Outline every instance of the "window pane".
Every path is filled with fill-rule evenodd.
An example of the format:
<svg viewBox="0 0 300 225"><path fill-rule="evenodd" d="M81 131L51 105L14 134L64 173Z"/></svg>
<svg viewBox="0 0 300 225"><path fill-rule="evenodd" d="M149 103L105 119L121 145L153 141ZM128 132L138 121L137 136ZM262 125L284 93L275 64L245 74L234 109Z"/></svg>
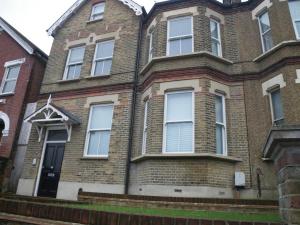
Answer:
<svg viewBox="0 0 300 225"><path fill-rule="evenodd" d="M182 18L173 20L170 20L169 25L169 36L172 37L182 36L187 35L191 35L192 33L192 21L191 17L186 17Z"/></svg>
<svg viewBox="0 0 300 225"><path fill-rule="evenodd" d="M100 137L99 154L102 155L108 155L109 150L110 138L110 131L103 131L101 132L100 133Z"/></svg>
<svg viewBox="0 0 300 225"><path fill-rule="evenodd" d="M67 79L74 79L79 78L81 71L81 64L77 65L75 65L69 66L69 67L67 75Z"/></svg>
<svg viewBox="0 0 300 225"><path fill-rule="evenodd" d="M270 29L270 23L268 13L264 13L264 14L260 16L260 19L261 29L263 33Z"/></svg>
<svg viewBox="0 0 300 225"><path fill-rule="evenodd" d="M272 36L271 35L271 31L267 32L267 33L263 35L263 39L265 50L266 51L270 50L273 46Z"/></svg>
<svg viewBox="0 0 300 225"><path fill-rule="evenodd" d="M284 118L283 114L283 110L282 106L280 90L278 90L271 93L271 94L273 110L274 115L274 119L275 121L280 119Z"/></svg>
<svg viewBox="0 0 300 225"><path fill-rule="evenodd" d="M181 54L191 53L193 48L192 45L192 38L184 38L186 39L182 39L181 42Z"/></svg>
<svg viewBox="0 0 300 225"><path fill-rule="evenodd" d="M104 61L100 61L96 62L94 74L94 75L98 76L96 75L102 75L103 73L103 71Z"/></svg>
<svg viewBox="0 0 300 225"><path fill-rule="evenodd" d="M19 74L20 68L19 64L18 66L10 67L8 69L7 79L17 79L17 78Z"/></svg>
<svg viewBox="0 0 300 225"><path fill-rule="evenodd" d="M96 56L97 59L103 58L112 57L113 53L114 45L114 41L106 41L108 42L104 42L98 43L97 51Z"/></svg>
<svg viewBox="0 0 300 225"><path fill-rule="evenodd" d="M99 3L101 4L97 4L93 6L93 14L95 15L96 14L100 14L104 12L104 10L105 4L103 3Z"/></svg>
<svg viewBox="0 0 300 225"><path fill-rule="evenodd" d="M291 15L292 19L295 20L300 20L300 1L290 1L288 2Z"/></svg>
<svg viewBox="0 0 300 225"><path fill-rule="evenodd" d="M218 24L214 21L211 20L210 22L210 26L211 36L217 39L219 39L218 28Z"/></svg>
<svg viewBox="0 0 300 225"><path fill-rule="evenodd" d="M299 21L294 24L296 24L296 28L298 36L299 38L300 36L300 21Z"/></svg>
<svg viewBox="0 0 300 225"><path fill-rule="evenodd" d="M46 140L51 141L66 141L68 139L68 135L66 130L50 130L48 134L48 139Z"/></svg>
<svg viewBox="0 0 300 225"><path fill-rule="evenodd" d="M166 152L192 152L193 150L192 144L193 139L192 134L193 136L193 126L192 122L187 122L189 123L171 123L166 125Z"/></svg>
<svg viewBox="0 0 300 225"><path fill-rule="evenodd" d="M84 57L85 48L84 47L80 47L78 48L74 48L69 51L71 51L69 60L69 64L80 62L82 62Z"/></svg>
<svg viewBox="0 0 300 225"><path fill-rule="evenodd" d="M96 62L95 70L94 75L109 75L111 71L112 61L112 60L108 59L110 60L105 60Z"/></svg>
<svg viewBox="0 0 300 225"><path fill-rule="evenodd" d="M224 148L223 137L224 127L222 125L216 124L216 146L217 154L223 154L224 152Z"/></svg>
<svg viewBox="0 0 300 225"><path fill-rule="evenodd" d="M111 105L104 105L102 106L95 106L92 108L92 112L90 124L90 129L111 129L112 124L113 110L113 106Z"/></svg>
<svg viewBox="0 0 300 225"><path fill-rule="evenodd" d="M211 40L212 42L212 53L217 56L219 56L219 45L218 41L217 41L213 39Z"/></svg>
<svg viewBox="0 0 300 225"><path fill-rule="evenodd" d="M180 40L173 40L169 42L169 55L179 55L180 53Z"/></svg>
<svg viewBox="0 0 300 225"><path fill-rule="evenodd" d="M91 132L90 133L89 145L87 154L90 155L99 155L100 138L100 131L94 132L93 131Z"/></svg>
<svg viewBox="0 0 300 225"><path fill-rule="evenodd" d="M14 80L12 81L6 81L3 88L3 93L7 93L14 92L16 84L16 81Z"/></svg>
<svg viewBox="0 0 300 225"><path fill-rule="evenodd" d="M110 74L111 70L112 62L112 60L106 60L104 61L103 74L106 75Z"/></svg>
<svg viewBox="0 0 300 225"><path fill-rule="evenodd" d="M216 95L215 98L215 104L216 118L216 122L223 123L224 123L223 112L223 97L221 96Z"/></svg>
<svg viewBox="0 0 300 225"><path fill-rule="evenodd" d="M167 122L170 121L184 121L188 120L192 121L192 92L187 92L183 93L167 94Z"/></svg>

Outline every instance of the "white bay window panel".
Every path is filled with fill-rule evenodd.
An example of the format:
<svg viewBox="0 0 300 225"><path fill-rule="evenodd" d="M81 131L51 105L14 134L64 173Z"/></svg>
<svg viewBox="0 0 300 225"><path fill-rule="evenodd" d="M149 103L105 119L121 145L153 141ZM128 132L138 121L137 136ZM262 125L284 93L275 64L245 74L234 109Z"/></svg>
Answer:
<svg viewBox="0 0 300 225"><path fill-rule="evenodd" d="M288 2L291 16L295 32L297 40L298 39L300 39L300 1L298 0L296 1L290 1Z"/></svg>
<svg viewBox="0 0 300 225"><path fill-rule="evenodd" d="M15 65L6 68L4 78L2 82L2 88L1 93L3 94L10 93L14 93L17 81L20 71L20 65Z"/></svg>
<svg viewBox="0 0 300 225"><path fill-rule="evenodd" d="M215 104L216 124L216 154L223 155L227 155L227 141L226 122L226 113L225 96L221 95L216 95L215 98Z"/></svg>
<svg viewBox="0 0 300 225"><path fill-rule="evenodd" d="M145 154L146 152L147 141L148 125L148 108L149 100L147 100L144 105L144 120L143 135L142 151L142 154Z"/></svg>
<svg viewBox="0 0 300 225"><path fill-rule="evenodd" d="M194 93L190 91L186 91L184 92L171 92L166 94L165 99L165 108L164 141L164 153L192 153L194 150Z"/></svg>
<svg viewBox="0 0 300 225"><path fill-rule="evenodd" d="M89 157L106 157L108 156L110 140L111 131L113 115L113 105L102 105L92 106L90 114L88 129L87 138L87 144L86 151L85 155Z"/></svg>
<svg viewBox="0 0 300 225"><path fill-rule="evenodd" d="M90 21L93 21L102 19L104 15L105 5L105 3L99 3L94 5L93 5L91 14Z"/></svg>
<svg viewBox="0 0 300 225"><path fill-rule="evenodd" d="M210 22L211 39L211 43L212 53L217 56L222 56L221 38L220 27L220 23L216 21L211 19Z"/></svg>
<svg viewBox="0 0 300 225"><path fill-rule="evenodd" d="M102 76L109 75L111 71L113 55L114 47L114 41L113 40L109 41L101 42L97 43L96 48L94 59L92 76Z"/></svg>
<svg viewBox="0 0 300 225"><path fill-rule="evenodd" d="M259 24L260 30L261 39L262 43L263 52L265 52L271 49L273 46L272 34L271 29L269 17L268 12L266 12L264 13L258 17Z"/></svg>
<svg viewBox="0 0 300 225"><path fill-rule="evenodd" d="M193 51L193 21L192 17L182 17L178 18L172 19L168 21L168 48L167 55L178 55L192 53Z"/></svg>
<svg viewBox="0 0 300 225"><path fill-rule="evenodd" d="M66 80L70 80L79 78L80 75L83 62L85 50L85 48L86 47L83 46L79 47L71 48L69 51L69 53L66 66L64 78Z"/></svg>

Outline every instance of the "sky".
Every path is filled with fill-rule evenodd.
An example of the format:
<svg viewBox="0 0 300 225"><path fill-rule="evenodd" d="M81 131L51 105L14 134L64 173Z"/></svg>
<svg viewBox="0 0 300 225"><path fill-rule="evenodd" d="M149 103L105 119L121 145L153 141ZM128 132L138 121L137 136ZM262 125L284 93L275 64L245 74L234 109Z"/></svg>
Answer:
<svg viewBox="0 0 300 225"><path fill-rule="evenodd" d="M49 54L53 39L53 38L48 36L46 31L62 14L77 0L0 0L0 16L4 19L16 29L46 53ZM148 12L154 4L154 0L134 0L139 4L145 7Z"/></svg>

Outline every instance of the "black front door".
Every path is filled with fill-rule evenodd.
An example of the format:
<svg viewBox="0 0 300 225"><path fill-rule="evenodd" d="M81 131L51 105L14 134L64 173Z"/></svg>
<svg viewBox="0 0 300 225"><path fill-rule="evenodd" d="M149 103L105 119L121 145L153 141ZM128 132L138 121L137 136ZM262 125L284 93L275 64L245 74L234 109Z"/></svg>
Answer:
<svg viewBox="0 0 300 225"><path fill-rule="evenodd" d="M45 151L45 154L41 172L38 192L38 196L45 197L51 197L56 198L58 185L60 177L62 163L64 154L65 144L63 143L47 143Z"/></svg>

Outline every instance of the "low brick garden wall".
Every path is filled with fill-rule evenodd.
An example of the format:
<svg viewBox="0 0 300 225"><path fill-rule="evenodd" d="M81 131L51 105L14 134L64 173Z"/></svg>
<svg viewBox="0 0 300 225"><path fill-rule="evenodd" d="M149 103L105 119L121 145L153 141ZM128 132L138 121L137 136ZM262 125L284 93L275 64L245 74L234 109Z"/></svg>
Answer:
<svg viewBox="0 0 300 225"><path fill-rule="evenodd" d="M0 199L0 212L25 216L60 221L75 223L95 225L165 225L282 225L278 223L245 222L227 221L214 221L194 219L172 218L166 218L149 216L135 215L131 215L116 213L101 212L97 211L81 209L69 208L68 207L43 204L4 199Z"/></svg>

